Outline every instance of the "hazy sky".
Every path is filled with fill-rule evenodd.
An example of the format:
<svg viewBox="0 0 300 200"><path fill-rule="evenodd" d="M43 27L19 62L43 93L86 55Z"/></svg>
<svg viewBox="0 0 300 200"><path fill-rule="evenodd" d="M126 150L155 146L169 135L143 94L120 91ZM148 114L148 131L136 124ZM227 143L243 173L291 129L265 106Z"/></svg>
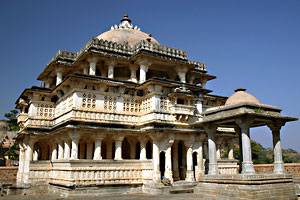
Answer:
<svg viewBox="0 0 300 200"><path fill-rule="evenodd" d="M224 0L216 1L177 1L173 0L147 1L100 1L34 0L19 1L13 0L1 0L0 5L0 61L1 72L0 85L1 93L0 116L14 108L14 103L25 88L41 84L36 79L51 59L59 49L70 51L79 51L87 41L110 29L111 25L118 24L126 12L132 20L132 24L140 26L142 31L149 33L162 44L176 48L187 50L188 59L205 62L209 73L217 76L218 78L207 83L207 88L213 90L213 94L229 96L239 87L247 88L247 92L256 96L261 103L278 106L283 109L282 114L299 118L300 110L300 1L296 0L280 1L273 0L255 1ZM300 121L285 124L281 132L282 144L284 148L293 148L300 152ZM251 138L268 147L272 146L271 133L267 127L251 129Z"/></svg>

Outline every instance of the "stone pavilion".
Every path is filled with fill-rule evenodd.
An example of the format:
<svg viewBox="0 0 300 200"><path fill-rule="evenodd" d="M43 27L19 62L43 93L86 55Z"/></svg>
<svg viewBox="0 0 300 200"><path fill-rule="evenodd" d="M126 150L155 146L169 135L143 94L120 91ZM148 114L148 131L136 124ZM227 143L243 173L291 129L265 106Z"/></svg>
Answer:
<svg viewBox="0 0 300 200"><path fill-rule="evenodd" d="M16 102L16 108L20 109L18 123L21 129L17 137L20 148L20 158L16 184L29 186L44 185L73 190L80 188L115 186L133 186L139 188L162 188L161 179L163 175L173 183L191 183L197 193L209 191L218 184L218 190L223 190L229 182L236 182L239 186L248 180L248 189L254 192L258 182L264 181L265 185L286 183L283 187L290 188L291 178L284 173L280 140L280 129L287 122L297 120L296 118L281 116L281 109L274 106L262 104L254 97L241 88L229 98L211 94L212 91L206 88L206 82L217 78L209 74L205 64L187 59L186 51L161 45L155 38L133 25L126 14L119 25L112 26L110 30L90 40L77 52L59 51L46 66L37 79L41 81L41 87L35 86L25 89ZM251 154L250 135L250 127L269 126L273 136L274 152L274 175L255 175ZM240 146L241 167L234 158L233 151L234 146Z"/></svg>

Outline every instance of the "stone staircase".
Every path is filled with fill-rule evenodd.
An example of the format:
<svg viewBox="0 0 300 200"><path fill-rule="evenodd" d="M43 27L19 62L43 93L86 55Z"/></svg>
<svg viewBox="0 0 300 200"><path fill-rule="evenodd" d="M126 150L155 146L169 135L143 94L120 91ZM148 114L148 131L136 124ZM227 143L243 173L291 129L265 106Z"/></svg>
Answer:
<svg viewBox="0 0 300 200"><path fill-rule="evenodd" d="M163 184L159 185L145 185L144 188L144 192L148 193L157 194L173 194L190 193L194 193L194 187L198 184L194 182L176 181L170 186L164 186Z"/></svg>

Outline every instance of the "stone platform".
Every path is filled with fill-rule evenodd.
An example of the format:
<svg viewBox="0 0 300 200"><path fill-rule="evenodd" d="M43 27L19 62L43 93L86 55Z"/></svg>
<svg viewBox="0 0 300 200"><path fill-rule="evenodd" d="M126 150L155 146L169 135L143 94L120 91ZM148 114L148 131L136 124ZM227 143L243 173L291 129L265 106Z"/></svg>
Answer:
<svg viewBox="0 0 300 200"><path fill-rule="evenodd" d="M267 174L247 175L237 174L239 175L207 175L203 177L194 189L194 193L199 194L199 198L210 199L247 199L277 199L292 199L297 199L295 191L295 186L293 182L292 176L288 175Z"/></svg>

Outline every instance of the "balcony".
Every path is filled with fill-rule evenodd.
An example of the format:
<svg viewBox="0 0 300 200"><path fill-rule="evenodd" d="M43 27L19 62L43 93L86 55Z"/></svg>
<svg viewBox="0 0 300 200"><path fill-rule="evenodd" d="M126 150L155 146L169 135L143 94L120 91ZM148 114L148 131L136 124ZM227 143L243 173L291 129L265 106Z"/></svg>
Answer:
<svg viewBox="0 0 300 200"><path fill-rule="evenodd" d="M170 105L170 109L172 114L181 115L194 115L194 110L195 112L196 107L191 105L176 104L171 106Z"/></svg>

